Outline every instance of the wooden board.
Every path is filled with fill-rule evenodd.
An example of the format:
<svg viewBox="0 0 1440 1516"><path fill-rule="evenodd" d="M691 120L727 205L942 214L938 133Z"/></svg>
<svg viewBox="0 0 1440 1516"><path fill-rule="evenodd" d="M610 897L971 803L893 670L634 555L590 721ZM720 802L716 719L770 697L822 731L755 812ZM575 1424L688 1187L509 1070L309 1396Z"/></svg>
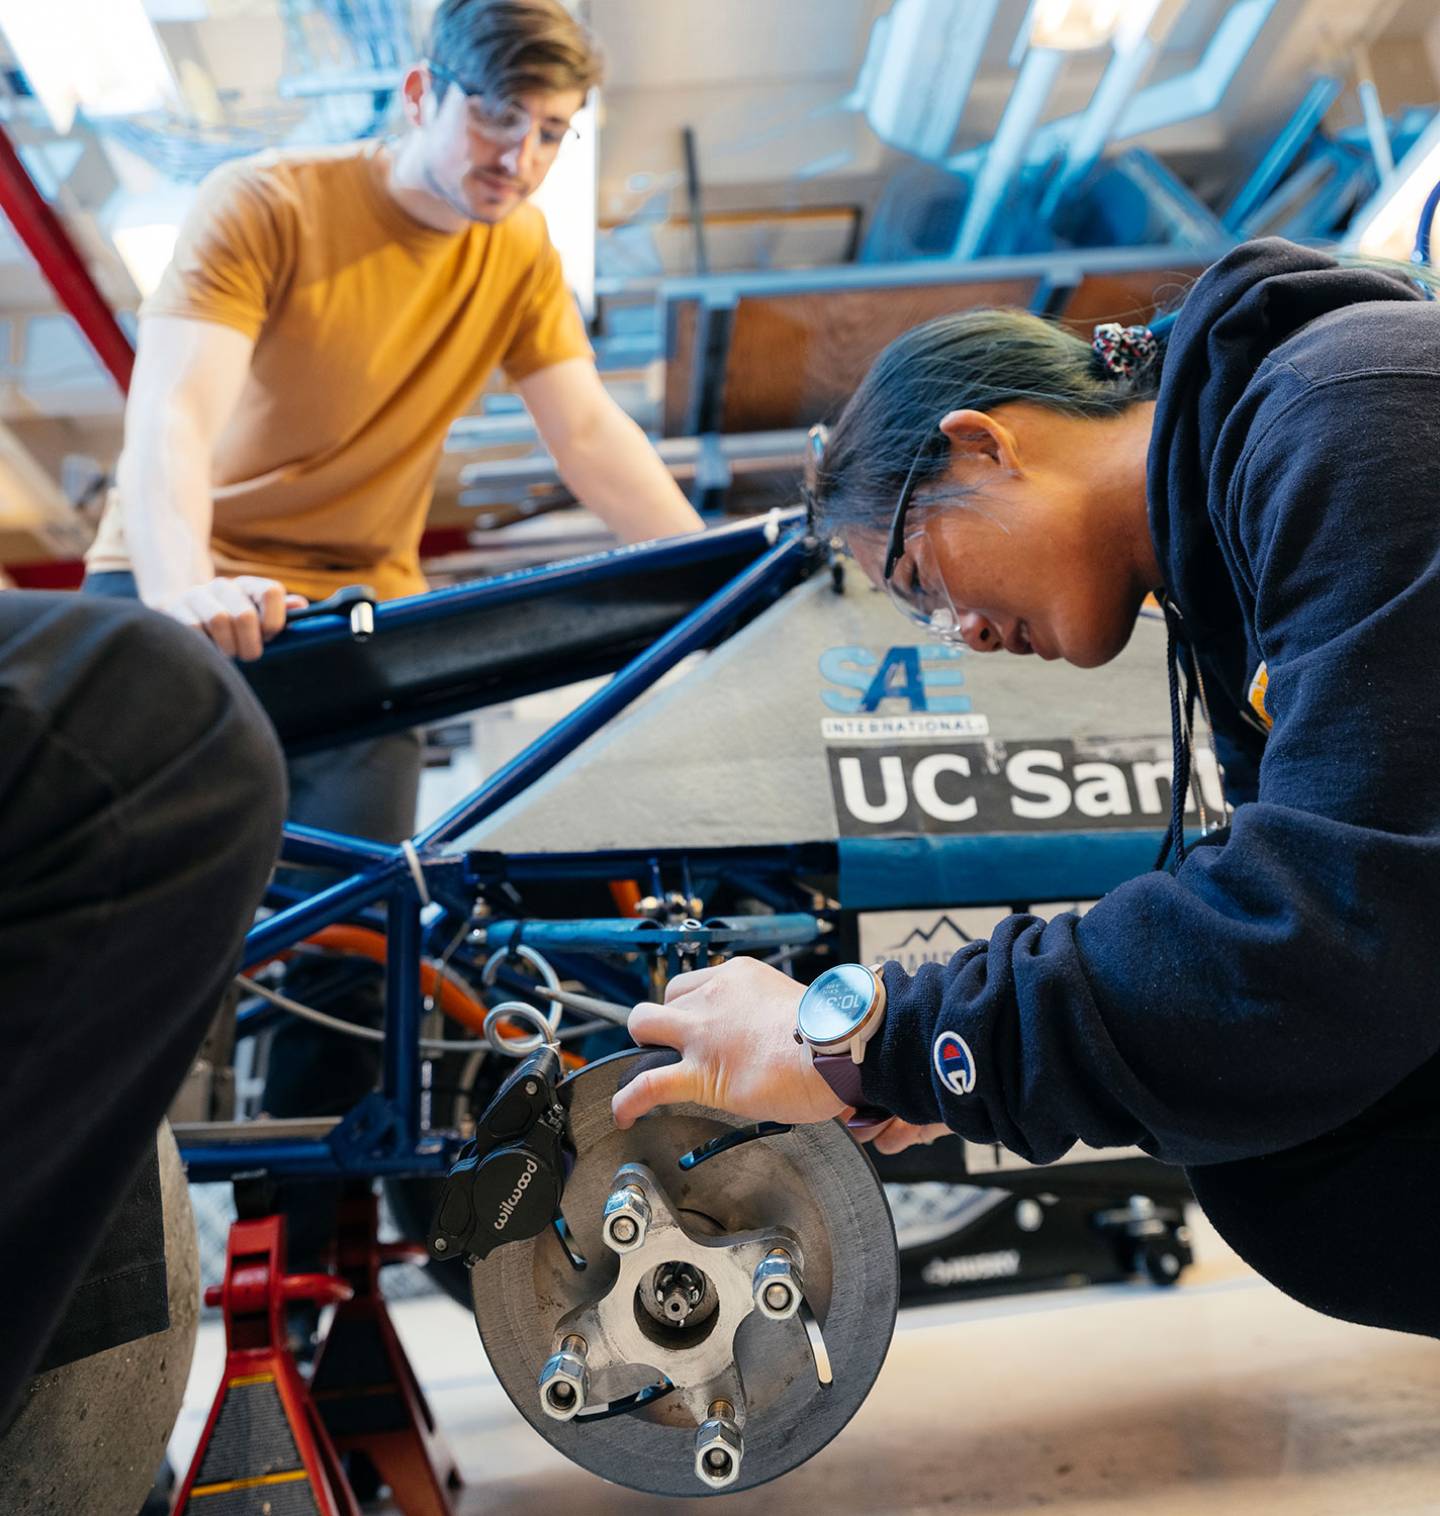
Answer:
<svg viewBox="0 0 1440 1516"><path fill-rule="evenodd" d="M723 399L721 429L729 433L803 427L836 417L876 357L893 338L933 317L982 306L1028 307L1035 295L1039 279L1011 279L886 288L851 289L741 299L736 309Z"/></svg>
<svg viewBox="0 0 1440 1516"><path fill-rule="evenodd" d="M1129 325L1147 322L1159 311L1167 311L1180 303L1191 285L1209 264L1178 259L1174 267L1090 273L1084 276L1061 310L1060 322L1088 340L1097 324L1114 321Z"/></svg>

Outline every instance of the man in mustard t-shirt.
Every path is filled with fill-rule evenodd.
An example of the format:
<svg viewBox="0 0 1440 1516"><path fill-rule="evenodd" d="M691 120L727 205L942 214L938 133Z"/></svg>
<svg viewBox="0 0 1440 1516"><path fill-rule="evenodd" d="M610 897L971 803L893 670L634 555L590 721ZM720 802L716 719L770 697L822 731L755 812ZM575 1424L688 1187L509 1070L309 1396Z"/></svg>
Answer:
<svg viewBox="0 0 1440 1516"><path fill-rule="evenodd" d="M224 653L252 660L283 625L288 597L321 597L350 582L368 582L386 599L424 590L418 551L444 437L498 365L518 390L568 486L625 540L696 531L702 524L641 432L606 393L541 213L526 201L544 179L601 67L591 38L557 0L442 0L431 26L424 62L410 68L401 87L408 130L399 142L268 154L221 168L203 186L161 285L143 307L116 489L87 560L87 592L132 595L207 634ZM413 833L421 749L415 734L403 733L290 762L291 819L394 843ZM265 1106L273 1114L343 1112L374 1076L367 1046L292 1025L276 1034Z"/></svg>
<svg viewBox="0 0 1440 1516"><path fill-rule="evenodd" d="M386 599L424 590L418 549L445 435L498 365L517 388L569 487L625 540L696 531L702 524L639 428L607 395L540 211L526 201L543 181L601 67L592 39L557 0L442 0L431 25L425 60L408 70L401 89L408 130L401 141L267 154L223 167L204 184L161 285L144 305L116 487L87 560L87 591L130 595L207 633L224 653L252 660L284 624L287 597L321 598L346 583L368 582ZM292 819L393 842L412 833L420 764L418 739L405 733L291 763Z"/></svg>
<svg viewBox="0 0 1440 1516"><path fill-rule="evenodd" d="M208 632L223 651L250 659L283 623L284 591L313 598L360 578L389 598L424 589L417 552L444 436L498 365L517 387L568 486L627 541L696 530L701 523L639 429L607 395L540 211L525 202L545 177L600 66L589 37L556 0L444 0L433 22L425 61L407 72L402 93L410 130L401 143L267 154L222 168L203 187L161 286L144 305L117 488L87 562L91 575L132 571L142 600Z"/></svg>

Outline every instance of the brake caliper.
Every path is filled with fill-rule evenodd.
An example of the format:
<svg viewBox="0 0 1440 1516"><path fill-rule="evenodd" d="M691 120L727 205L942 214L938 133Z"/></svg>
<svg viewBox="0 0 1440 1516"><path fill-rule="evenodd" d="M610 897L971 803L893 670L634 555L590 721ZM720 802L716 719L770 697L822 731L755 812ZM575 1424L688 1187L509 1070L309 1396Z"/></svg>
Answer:
<svg viewBox="0 0 1440 1516"><path fill-rule="evenodd" d="M547 1045L527 1057L505 1081L478 1120L475 1138L465 1146L446 1178L427 1246L437 1262L460 1257L469 1265L507 1243L532 1239L558 1220L564 1184L574 1157L568 1143L567 1114L556 1087L561 1068L557 1052Z"/></svg>

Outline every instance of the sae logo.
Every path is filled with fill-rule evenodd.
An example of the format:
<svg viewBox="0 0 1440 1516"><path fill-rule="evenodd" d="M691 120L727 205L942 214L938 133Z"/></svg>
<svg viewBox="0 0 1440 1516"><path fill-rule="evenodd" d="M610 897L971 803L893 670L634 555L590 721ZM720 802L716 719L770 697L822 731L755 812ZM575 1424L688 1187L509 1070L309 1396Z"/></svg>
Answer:
<svg viewBox="0 0 1440 1516"><path fill-rule="evenodd" d="M820 673L827 686L821 693L827 709L844 716L871 715L885 708L893 710L897 702L910 713L960 714L972 709L969 696L952 693L966 683L959 663L967 650L944 643L890 647L881 658L869 648L853 646L828 649L820 658Z"/></svg>
<svg viewBox="0 0 1440 1516"><path fill-rule="evenodd" d="M822 737L828 742L862 742L985 737L989 732L988 718L971 712L971 698L957 692L966 682L960 662L968 650L944 644L892 646L882 656L867 647L851 646L829 649L820 656L821 698L829 711L837 713L821 718Z"/></svg>

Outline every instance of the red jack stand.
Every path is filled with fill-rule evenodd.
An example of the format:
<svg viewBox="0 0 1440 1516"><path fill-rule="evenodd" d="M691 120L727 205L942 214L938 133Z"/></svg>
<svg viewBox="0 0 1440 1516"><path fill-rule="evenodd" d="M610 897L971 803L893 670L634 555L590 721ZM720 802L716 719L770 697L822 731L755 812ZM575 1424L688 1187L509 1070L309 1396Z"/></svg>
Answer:
<svg viewBox="0 0 1440 1516"><path fill-rule="evenodd" d="M377 1239L378 1206L369 1184L348 1188L341 1198L336 1241L336 1271L349 1289L318 1351L309 1390L336 1448L352 1460L351 1476L360 1489L360 1458L367 1459L379 1481L390 1487L393 1501L406 1516L454 1516L450 1493L461 1488L462 1480L396 1334L379 1287L379 1269L386 1263L424 1259L427 1249L416 1243L380 1244Z"/></svg>
<svg viewBox="0 0 1440 1516"><path fill-rule="evenodd" d="M244 1513L282 1510L306 1516L360 1516L335 1450L287 1345L285 1305L309 1300L321 1306L348 1300L352 1290L344 1281L326 1274L284 1274L284 1219L278 1215L231 1224L224 1283L206 1288L205 1302L223 1307L228 1353L220 1387L175 1508L175 1516L207 1516L207 1512Z"/></svg>

